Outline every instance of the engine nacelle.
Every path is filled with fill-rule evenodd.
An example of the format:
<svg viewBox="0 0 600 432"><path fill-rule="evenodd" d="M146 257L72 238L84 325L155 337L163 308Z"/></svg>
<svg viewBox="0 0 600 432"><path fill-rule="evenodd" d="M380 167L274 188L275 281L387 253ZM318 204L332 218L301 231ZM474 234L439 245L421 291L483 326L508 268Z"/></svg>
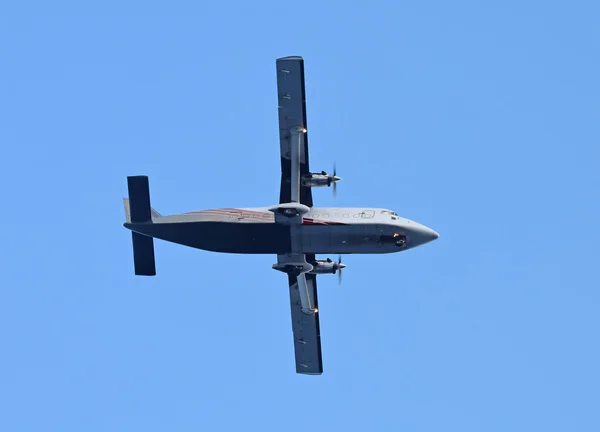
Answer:
<svg viewBox="0 0 600 432"><path fill-rule="evenodd" d="M341 180L341 178L334 175L327 174L324 170L320 173L312 173L306 174L302 176L301 181L302 186L309 187L329 187L334 183Z"/></svg>
<svg viewBox="0 0 600 432"><path fill-rule="evenodd" d="M330 258L326 260L317 260L311 263L313 265L313 269L308 273L315 274L336 274L337 271L346 267L346 265L339 262L332 261Z"/></svg>

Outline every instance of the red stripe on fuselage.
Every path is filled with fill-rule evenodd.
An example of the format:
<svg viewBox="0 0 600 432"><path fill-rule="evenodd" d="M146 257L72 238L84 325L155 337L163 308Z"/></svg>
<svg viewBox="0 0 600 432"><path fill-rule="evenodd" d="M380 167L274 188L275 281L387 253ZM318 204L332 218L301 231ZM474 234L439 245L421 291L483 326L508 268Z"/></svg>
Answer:
<svg viewBox="0 0 600 432"><path fill-rule="evenodd" d="M250 218L258 216L262 219L269 220L273 220L275 216L271 213L250 210L246 210L231 208L227 209L215 209L191 212L185 214L202 214L222 216L242 216L250 214ZM308 225L348 225L348 224L340 222L321 220L323 219L303 218L303 224Z"/></svg>
<svg viewBox="0 0 600 432"><path fill-rule="evenodd" d="M339 222L327 221L318 219L304 218L303 220L303 224L310 225L347 225L347 224Z"/></svg>

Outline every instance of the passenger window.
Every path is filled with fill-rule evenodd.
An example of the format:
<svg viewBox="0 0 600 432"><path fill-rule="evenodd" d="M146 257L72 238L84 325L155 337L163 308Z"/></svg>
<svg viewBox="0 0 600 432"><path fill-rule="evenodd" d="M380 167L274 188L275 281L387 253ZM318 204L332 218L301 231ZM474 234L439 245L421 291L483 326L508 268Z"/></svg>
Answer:
<svg viewBox="0 0 600 432"><path fill-rule="evenodd" d="M323 218L327 218L330 216L328 214L324 214L323 217Z"/></svg>
<svg viewBox="0 0 600 432"><path fill-rule="evenodd" d="M317 218L321 215L318 214L315 214L311 217L316 218Z"/></svg>
<svg viewBox="0 0 600 432"><path fill-rule="evenodd" d="M347 214L343 214L343 218L347 218L350 216Z"/></svg>

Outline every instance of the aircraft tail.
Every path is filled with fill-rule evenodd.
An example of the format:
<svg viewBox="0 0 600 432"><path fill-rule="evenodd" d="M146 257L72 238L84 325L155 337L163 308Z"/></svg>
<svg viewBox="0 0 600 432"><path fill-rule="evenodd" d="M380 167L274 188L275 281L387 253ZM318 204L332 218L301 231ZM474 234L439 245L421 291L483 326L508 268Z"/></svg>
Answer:
<svg viewBox="0 0 600 432"><path fill-rule="evenodd" d="M152 209L150 205L149 184L147 176L131 176L127 178L129 198L124 200L125 211L127 223L132 224L137 224L152 223L154 218L160 218L160 214ZM153 238L136 232L132 230L132 238L135 274L139 275L152 276L156 275L154 247Z"/></svg>
<svg viewBox="0 0 600 432"><path fill-rule="evenodd" d="M127 223L131 223L131 219L130 202L129 198L123 198L124 208L126 217L126 221ZM158 211L151 207L150 209L151 211L151 218L152 222L154 222L161 218L162 216Z"/></svg>

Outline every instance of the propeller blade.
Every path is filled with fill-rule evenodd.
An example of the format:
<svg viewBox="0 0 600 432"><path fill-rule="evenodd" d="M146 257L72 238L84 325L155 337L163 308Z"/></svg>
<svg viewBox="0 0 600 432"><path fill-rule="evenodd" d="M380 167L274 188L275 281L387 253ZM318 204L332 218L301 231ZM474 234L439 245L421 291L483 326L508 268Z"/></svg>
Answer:
<svg viewBox="0 0 600 432"><path fill-rule="evenodd" d="M334 162L333 173L332 177L333 177L332 181L333 185L333 196L336 197L337 197L337 181L339 181L339 179L337 176L337 164L338 163Z"/></svg>

